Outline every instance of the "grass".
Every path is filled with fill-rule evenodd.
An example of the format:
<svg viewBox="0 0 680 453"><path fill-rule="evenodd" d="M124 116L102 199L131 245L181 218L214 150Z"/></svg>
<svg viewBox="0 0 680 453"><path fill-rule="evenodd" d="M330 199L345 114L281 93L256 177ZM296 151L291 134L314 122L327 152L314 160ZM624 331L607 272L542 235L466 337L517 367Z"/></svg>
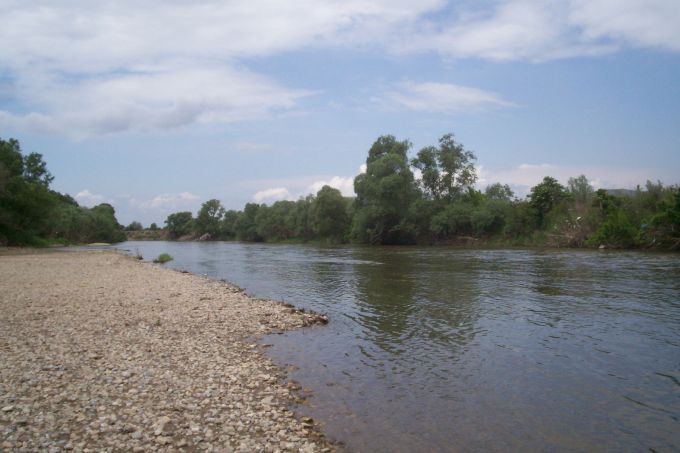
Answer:
<svg viewBox="0 0 680 453"><path fill-rule="evenodd" d="M163 264L165 263L173 260L173 257L170 255L166 253L161 253L157 258L152 261L155 263Z"/></svg>

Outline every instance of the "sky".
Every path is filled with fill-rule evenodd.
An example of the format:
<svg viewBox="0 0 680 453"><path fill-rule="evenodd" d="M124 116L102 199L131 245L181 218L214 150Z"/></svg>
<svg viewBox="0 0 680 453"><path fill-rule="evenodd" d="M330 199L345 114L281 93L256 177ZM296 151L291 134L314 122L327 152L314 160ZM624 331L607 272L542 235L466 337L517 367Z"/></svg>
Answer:
<svg viewBox="0 0 680 453"><path fill-rule="evenodd" d="M352 196L352 180L361 170L372 142L388 133L412 143L411 155L449 133L476 155L480 189L494 182L509 184L521 198L547 174L566 184L569 177L585 174L597 188L632 188L649 180L680 184L680 2L676 0L464 0L182 1L62 1L0 0L0 139L18 138L25 153L40 152L54 176L53 189L73 195L82 206L111 202L120 222L163 223L169 213L186 210L196 213L203 202L216 197L229 209L241 209L248 202L266 203L303 196L329 184Z"/></svg>

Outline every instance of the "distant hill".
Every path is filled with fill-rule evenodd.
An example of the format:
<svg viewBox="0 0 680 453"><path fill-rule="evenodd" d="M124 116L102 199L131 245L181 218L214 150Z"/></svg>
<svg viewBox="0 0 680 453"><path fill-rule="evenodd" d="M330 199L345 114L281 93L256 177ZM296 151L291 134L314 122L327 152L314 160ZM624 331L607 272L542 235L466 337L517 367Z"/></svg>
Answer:
<svg viewBox="0 0 680 453"><path fill-rule="evenodd" d="M635 196L636 192L636 190L628 189L605 189L610 195L622 197L631 197Z"/></svg>

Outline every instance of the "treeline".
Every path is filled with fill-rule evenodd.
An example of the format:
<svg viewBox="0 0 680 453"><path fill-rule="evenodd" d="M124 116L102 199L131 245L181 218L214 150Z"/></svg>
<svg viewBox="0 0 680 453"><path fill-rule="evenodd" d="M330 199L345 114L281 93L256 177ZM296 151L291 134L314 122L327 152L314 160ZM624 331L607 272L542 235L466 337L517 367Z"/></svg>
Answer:
<svg viewBox="0 0 680 453"><path fill-rule="evenodd" d="M104 242L119 242L125 240L126 236L115 217L115 210L111 205L104 203L90 209L82 207L70 196L51 190L50 185L54 178L48 170L41 154L33 153L23 156L18 140L12 139L6 140L0 139L0 245L23 245L42 246L53 244Z"/></svg>
<svg viewBox="0 0 680 453"><path fill-rule="evenodd" d="M451 133L440 138L438 145L423 148L411 159L407 156L412 144L389 135L378 138L368 152L366 171L354 179L355 198L343 197L337 189L325 186L316 194L294 201L277 201L271 205L250 203L241 211L227 210L215 199L205 202L195 217L188 211L171 214L165 222L168 235L172 238L199 238L217 240L270 241L320 241L336 243L353 242L368 244L480 243L494 245L530 245L580 247L651 247L677 250L680 245L680 189L676 186L665 187L662 183L647 182L644 189L638 187L635 191L594 189L585 176L571 177L565 187L549 175L533 188L526 199L517 199L508 185L496 183L481 191L473 187L477 181L476 156L456 141Z"/></svg>

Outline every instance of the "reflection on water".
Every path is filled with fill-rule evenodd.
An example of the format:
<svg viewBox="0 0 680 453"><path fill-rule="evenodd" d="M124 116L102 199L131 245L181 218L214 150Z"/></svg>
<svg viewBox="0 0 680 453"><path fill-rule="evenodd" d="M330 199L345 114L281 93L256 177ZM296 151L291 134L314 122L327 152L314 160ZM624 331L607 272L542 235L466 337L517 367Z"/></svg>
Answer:
<svg viewBox="0 0 680 453"><path fill-rule="evenodd" d="M225 243L130 242L121 246L150 258L166 251L176 258L168 265L235 282L257 296L279 299L331 315L330 325L266 338L277 363L297 365L291 376L315 392L306 411L325 423L326 431L354 451L644 451L680 450L680 260L675 255L581 251L471 250L443 248L320 248L301 246Z"/></svg>

